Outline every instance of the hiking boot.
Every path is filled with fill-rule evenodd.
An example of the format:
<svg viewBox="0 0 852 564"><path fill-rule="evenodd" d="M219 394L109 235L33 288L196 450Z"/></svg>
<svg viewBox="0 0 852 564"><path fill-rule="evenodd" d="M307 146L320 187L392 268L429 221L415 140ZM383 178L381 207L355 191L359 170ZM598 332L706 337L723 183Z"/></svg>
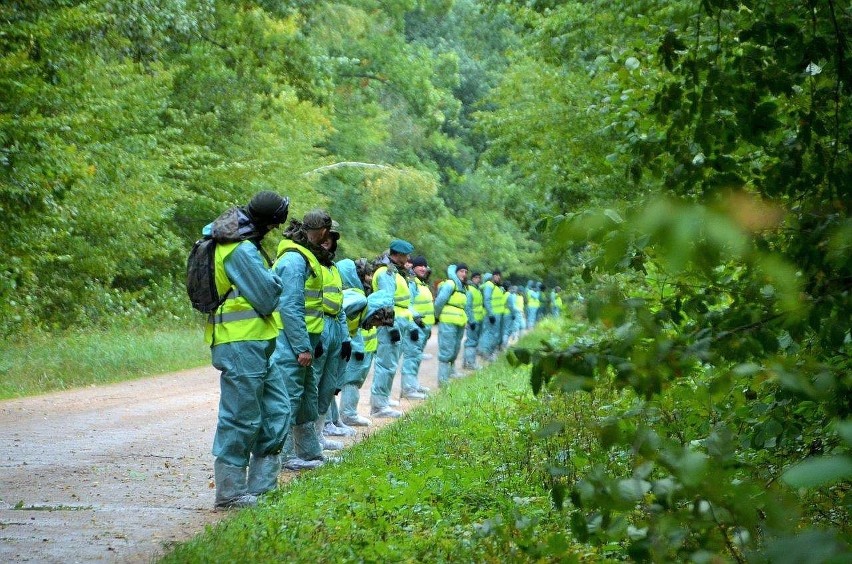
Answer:
<svg viewBox="0 0 852 564"><path fill-rule="evenodd" d="M427 398L426 394L415 391L409 391L411 392L406 392L402 394L401 398L411 400L423 400Z"/></svg>
<svg viewBox="0 0 852 564"><path fill-rule="evenodd" d="M344 415L341 415L341 422L347 425L352 426L370 426L372 422L368 418L360 416L356 414L356 415L352 417Z"/></svg>
<svg viewBox="0 0 852 564"><path fill-rule="evenodd" d="M430 388L421 385L417 387L417 392L424 394L428 394L430 392Z"/></svg>
<svg viewBox="0 0 852 564"><path fill-rule="evenodd" d="M388 406L391 407L397 407L400 405L399 401L388 398Z"/></svg>
<svg viewBox="0 0 852 564"><path fill-rule="evenodd" d="M403 414L399 411L394 410L389 407L383 407L381 408L375 408L371 409L371 416L381 418L398 418Z"/></svg>

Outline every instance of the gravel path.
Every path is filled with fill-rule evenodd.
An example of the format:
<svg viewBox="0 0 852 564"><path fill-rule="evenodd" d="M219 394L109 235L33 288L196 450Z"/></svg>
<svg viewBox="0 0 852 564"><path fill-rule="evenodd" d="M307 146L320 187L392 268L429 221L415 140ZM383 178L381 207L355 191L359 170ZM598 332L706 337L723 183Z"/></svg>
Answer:
<svg viewBox="0 0 852 564"><path fill-rule="evenodd" d="M190 538L228 513L213 511L213 458L210 451L215 430L218 402L218 372L209 367L113 385L92 387L36 397L0 402L0 562L152 562L173 543ZM420 370L420 382L436 391L437 360L425 359ZM368 413L370 378L362 389L360 414ZM360 430L357 437L344 439L350 443L361 439L389 420L373 420L378 425ZM427 353L436 354L436 337L427 344ZM401 411L411 409L416 403L402 400ZM394 380L394 396L399 396L399 374ZM282 481L292 475L284 472Z"/></svg>

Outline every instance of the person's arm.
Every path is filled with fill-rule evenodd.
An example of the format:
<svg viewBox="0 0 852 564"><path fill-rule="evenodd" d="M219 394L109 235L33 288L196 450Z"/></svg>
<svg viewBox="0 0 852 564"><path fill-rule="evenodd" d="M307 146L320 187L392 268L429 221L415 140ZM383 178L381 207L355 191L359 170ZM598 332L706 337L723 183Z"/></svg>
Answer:
<svg viewBox="0 0 852 564"><path fill-rule="evenodd" d="M446 281L441 283L438 289L438 294L434 300L435 318L439 318L441 311L448 301L452 294L454 285L451 281Z"/></svg>
<svg viewBox="0 0 852 564"><path fill-rule="evenodd" d="M494 286L493 284L485 284L482 292L483 294L483 304L485 308L487 317L492 317L495 315L492 309L491 298L493 292Z"/></svg>
<svg viewBox="0 0 852 564"><path fill-rule="evenodd" d="M281 317L284 333L294 352L298 354L312 351L305 320L305 281L309 273L305 259L298 252L286 252L275 264L274 269L284 283L283 289L278 304L278 311Z"/></svg>
<svg viewBox="0 0 852 564"><path fill-rule="evenodd" d="M268 269L266 263L254 244L248 241L244 241L233 250L226 258L224 262L224 268L228 277L241 294L260 315L270 315L276 308L283 286L279 277Z"/></svg>

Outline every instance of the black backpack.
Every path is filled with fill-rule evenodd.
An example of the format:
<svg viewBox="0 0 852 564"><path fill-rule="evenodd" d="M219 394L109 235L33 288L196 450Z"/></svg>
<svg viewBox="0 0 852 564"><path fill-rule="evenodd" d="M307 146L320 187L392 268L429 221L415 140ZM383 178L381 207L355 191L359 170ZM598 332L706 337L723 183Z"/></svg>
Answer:
<svg viewBox="0 0 852 564"><path fill-rule="evenodd" d="M230 293L231 289L223 296L219 296L215 282L215 262L216 240L209 236L205 237L196 241L188 257L186 286L188 295L193 307L203 313L210 313L216 311L222 304Z"/></svg>

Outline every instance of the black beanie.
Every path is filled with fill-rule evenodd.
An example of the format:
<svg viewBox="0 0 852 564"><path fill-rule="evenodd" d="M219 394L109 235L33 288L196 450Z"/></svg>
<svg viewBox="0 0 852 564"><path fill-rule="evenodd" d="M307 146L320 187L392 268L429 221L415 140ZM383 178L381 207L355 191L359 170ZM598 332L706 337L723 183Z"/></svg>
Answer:
<svg viewBox="0 0 852 564"><path fill-rule="evenodd" d="M464 270L469 271L469 269L465 262L460 262L456 264L456 270Z"/></svg>
<svg viewBox="0 0 852 564"><path fill-rule="evenodd" d="M289 205L289 198L283 197L272 191L263 191L258 193L252 198L247 207L247 213L256 226L261 227L283 223L287 220Z"/></svg>
<svg viewBox="0 0 852 564"><path fill-rule="evenodd" d="M411 259L412 268L413 267L419 266L428 267L427 261L426 261L425 257L421 256L418 256Z"/></svg>

